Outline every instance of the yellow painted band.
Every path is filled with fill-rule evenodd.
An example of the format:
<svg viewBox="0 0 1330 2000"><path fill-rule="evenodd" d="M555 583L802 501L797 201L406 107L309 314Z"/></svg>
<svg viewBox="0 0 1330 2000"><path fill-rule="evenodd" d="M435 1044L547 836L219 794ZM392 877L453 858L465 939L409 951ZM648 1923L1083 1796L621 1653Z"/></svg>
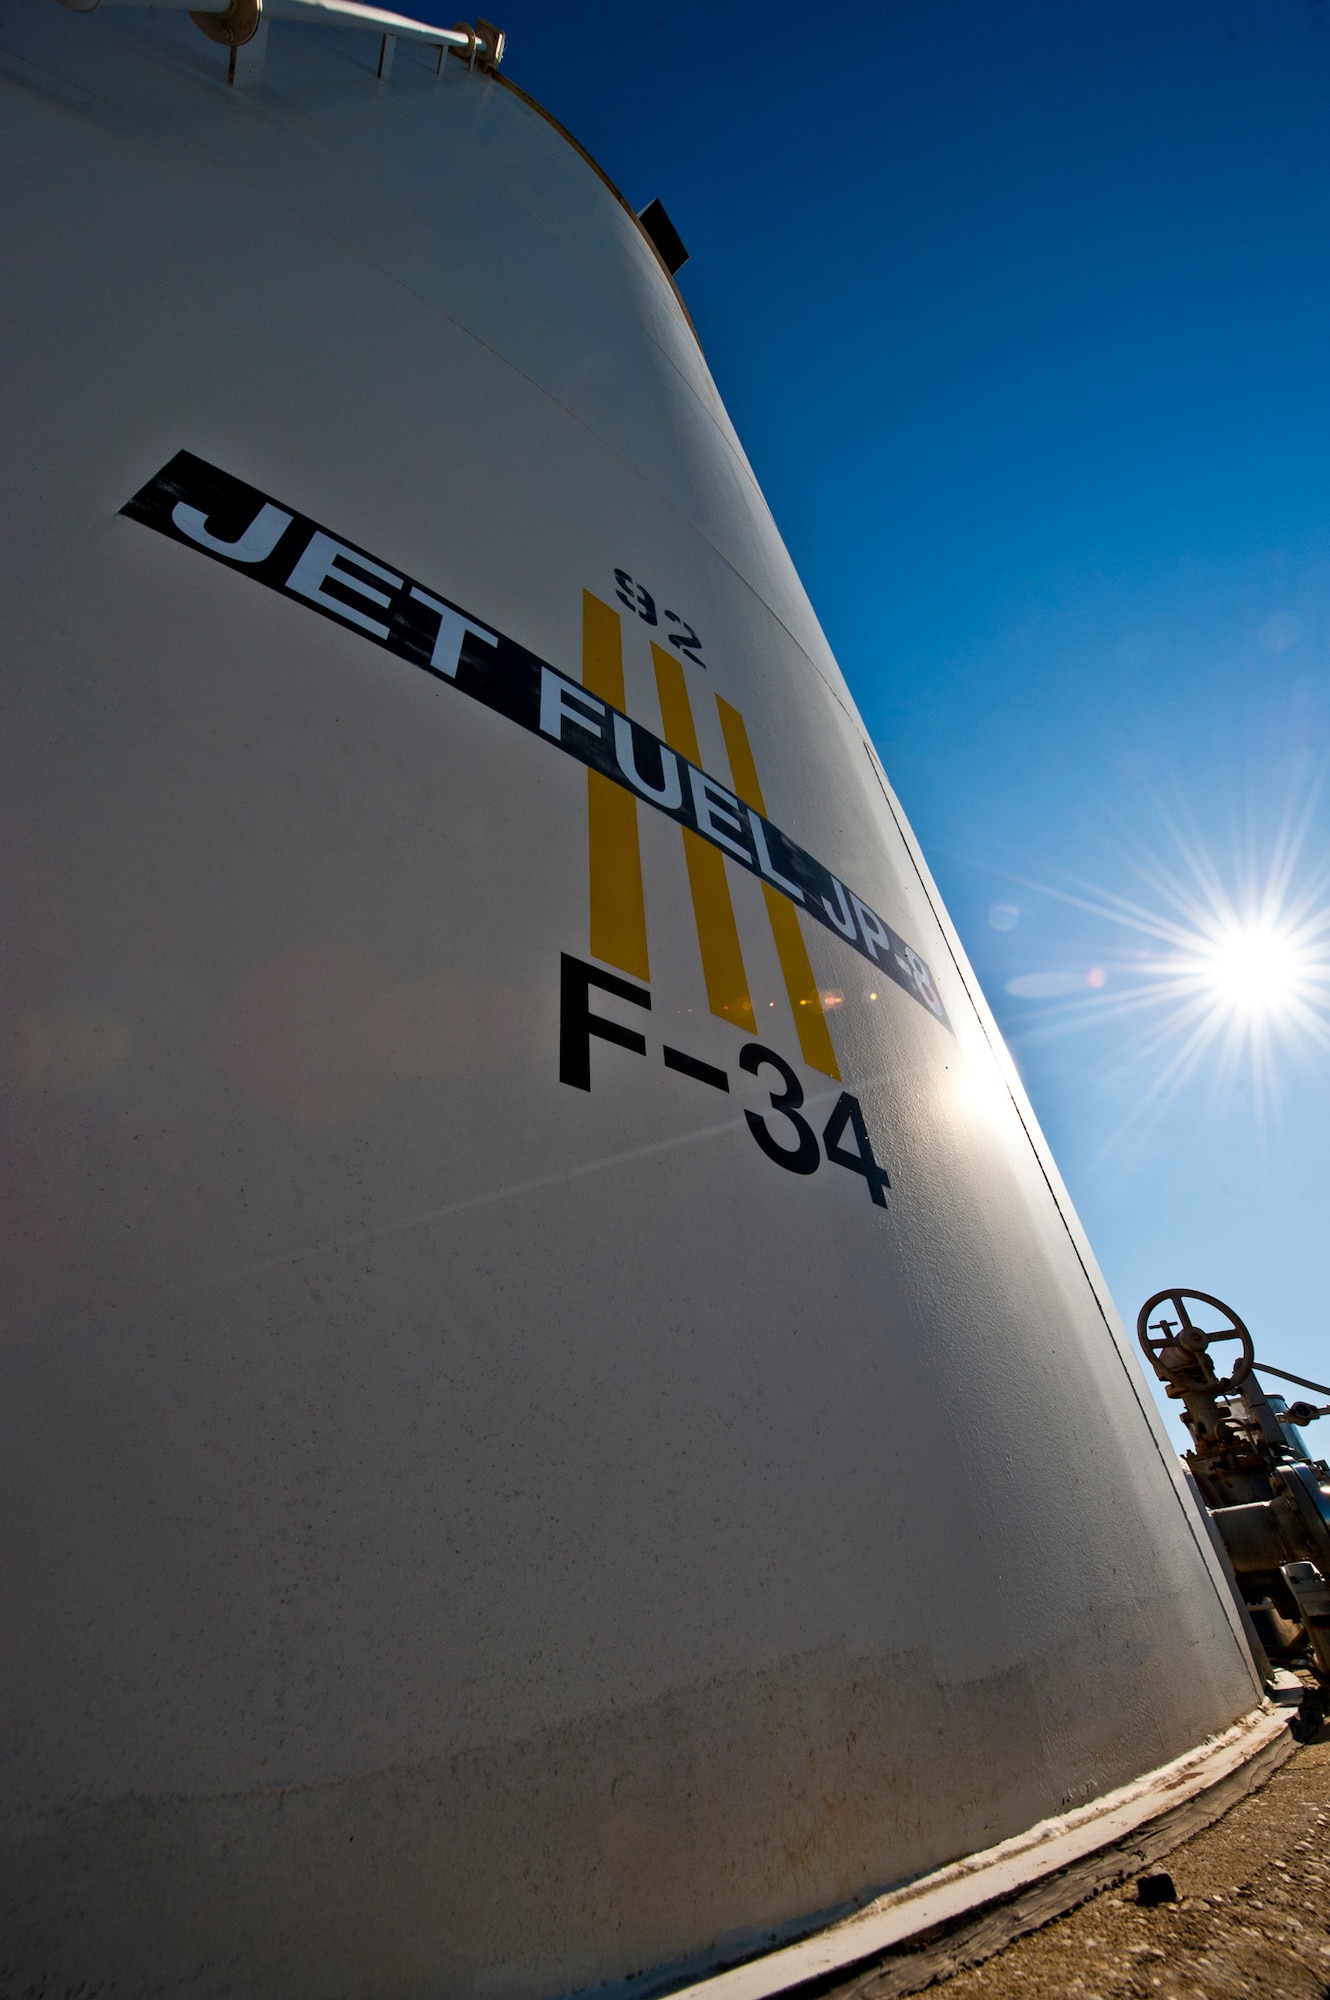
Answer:
<svg viewBox="0 0 1330 2000"><path fill-rule="evenodd" d="M683 829L683 842L710 1011L750 1032L756 1032L753 1009L724 860L721 851L690 829ZM700 768L701 760L696 729L682 663L653 642L651 647L662 717L662 733L668 746Z"/></svg>
<svg viewBox="0 0 1330 2000"><path fill-rule="evenodd" d="M808 1066L838 1081L841 1075L803 932L794 905L771 885L763 883L764 897L803 1057ZM736 796L765 818L766 809L744 717L718 694L716 703Z"/></svg>
<svg viewBox="0 0 1330 2000"><path fill-rule="evenodd" d="M646 982L650 978L645 905L636 799L604 775L591 769L587 774L590 901L590 955ZM622 711L625 705L621 623L618 613L586 590L583 594L583 686Z"/></svg>

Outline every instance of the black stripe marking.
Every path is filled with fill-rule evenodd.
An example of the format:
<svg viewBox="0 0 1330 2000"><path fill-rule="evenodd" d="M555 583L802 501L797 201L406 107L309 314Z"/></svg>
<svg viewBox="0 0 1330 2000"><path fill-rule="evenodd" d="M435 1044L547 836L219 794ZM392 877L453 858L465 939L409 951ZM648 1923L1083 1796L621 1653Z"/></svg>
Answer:
<svg viewBox="0 0 1330 2000"><path fill-rule="evenodd" d="M666 1067L725 1092L729 1092L730 1086L727 1073L721 1069L666 1045L663 1050L664 1062Z"/></svg>
<svg viewBox="0 0 1330 2000"><path fill-rule="evenodd" d="M493 627L314 522L191 453L181 451L121 509L122 514L251 578L436 677L603 774L643 802L692 830L779 892L904 990L949 1030L949 1021L929 967L905 940L813 856L629 717L615 735L618 712ZM635 785L624 766L631 765L641 781Z"/></svg>

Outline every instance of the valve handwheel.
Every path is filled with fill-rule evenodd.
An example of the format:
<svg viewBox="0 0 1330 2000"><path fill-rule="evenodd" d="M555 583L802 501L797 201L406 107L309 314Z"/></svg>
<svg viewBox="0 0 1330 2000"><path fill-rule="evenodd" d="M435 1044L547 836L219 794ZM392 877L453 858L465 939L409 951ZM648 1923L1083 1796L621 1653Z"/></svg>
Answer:
<svg viewBox="0 0 1330 2000"><path fill-rule="evenodd" d="M1214 1344L1238 1340L1242 1348L1228 1376L1206 1385L1214 1393L1225 1395L1235 1392L1252 1372L1255 1351L1248 1328L1233 1309L1212 1295L1186 1288L1170 1288L1153 1295L1141 1309L1136 1323L1139 1342L1161 1379L1168 1381L1187 1365L1213 1369L1207 1353ZM1188 1309L1188 1301L1202 1304L1223 1315L1228 1324L1213 1331L1197 1325ZM1158 1316L1151 1325L1151 1317L1163 1306L1171 1306L1176 1317ZM1176 1357L1171 1363L1164 1358L1170 1348Z"/></svg>

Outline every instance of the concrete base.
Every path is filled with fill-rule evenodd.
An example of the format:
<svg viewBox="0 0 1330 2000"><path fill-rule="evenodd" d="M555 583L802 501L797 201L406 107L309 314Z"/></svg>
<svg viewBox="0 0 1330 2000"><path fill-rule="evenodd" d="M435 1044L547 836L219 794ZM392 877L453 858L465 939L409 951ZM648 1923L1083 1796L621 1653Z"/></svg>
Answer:
<svg viewBox="0 0 1330 2000"><path fill-rule="evenodd" d="M1295 1750L1288 1707L1266 1701L1227 1731L1132 1784L878 1897L867 1908L811 1937L676 1991L676 2000L764 2000L812 1980L866 1965L873 1958L968 1913L996 1904L987 1951L1077 1905L1089 1895L1138 1871L1266 1780ZM941 1965L930 1969L921 1953L899 1969L901 1984L888 1976L873 1980L875 2000L914 1991L954 1968ZM1012 1911L1028 1889L1039 1894L1039 1910ZM1187 1807L1200 1807L1185 1824L1172 1824Z"/></svg>

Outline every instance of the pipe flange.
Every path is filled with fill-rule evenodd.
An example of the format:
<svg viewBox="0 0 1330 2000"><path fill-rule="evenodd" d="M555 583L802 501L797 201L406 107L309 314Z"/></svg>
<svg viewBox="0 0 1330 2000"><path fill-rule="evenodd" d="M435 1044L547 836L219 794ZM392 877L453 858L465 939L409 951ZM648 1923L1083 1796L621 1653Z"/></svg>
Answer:
<svg viewBox="0 0 1330 2000"><path fill-rule="evenodd" d="M480 40L475 59L478 67L488 74L496 74L503 58L506 40L505 33L493 23L477 16L476 32Z"/></svg>
<svg viewBox="0 0 1330 2000"><path fill-rule="evenodd" d="M503 57L506 41L505 32L479 16L474 27L464 21L458 21L453 32L467 36L467 46L463 48L453 46L450 54L465 63L470 70L478 69L485 74L495 74Z"/></svg>
<svg viewBox="0 0 1330 2000"><path fill-rule="evenodd" d="M237 48L251 41L258 31L262 17L262 0L232 0L224 13L191 12L189 17L210 40L231 48Z"/></svg>

